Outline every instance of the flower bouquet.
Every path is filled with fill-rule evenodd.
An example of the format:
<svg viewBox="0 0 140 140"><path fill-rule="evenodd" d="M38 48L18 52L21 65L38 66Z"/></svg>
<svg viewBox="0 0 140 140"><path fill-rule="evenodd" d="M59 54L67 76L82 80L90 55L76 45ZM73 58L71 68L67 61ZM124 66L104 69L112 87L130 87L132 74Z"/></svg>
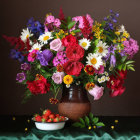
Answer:
<svg viewBox="0 0 140 140"><path fill-rule="evenodd" d="M94 96L94 100L100 99L104 92L107 87L110 91L109 93L111 97L114 97L122 94L125 90L124 83L124 79L126 78L127 70L134 70L132 57L138 52L139 48L137 41L131 38L129 34L123 25L117 25L117 17L120 15L110 10L110 14L100 23L92 19L90 15L72 17L65 17L63 12L61 8L59 15L59 18L55 18L52 14L47 14L45 18L45 22L43 24L37 21L32 18L27 22L27 27L22 30L20 37L11 37L3 36L13 46L16 48L12 48L10 54L11 58L18 60L21 64L21 72L17 74L16 80L21 84L25 85L27 90L25 93L26 98L33 96L31 95L45 94L51 91L52 96L49 103L55 104L58 102L57 95L64 84L68 88L73 84L79 85L80 84L92 95Z"/></svg>

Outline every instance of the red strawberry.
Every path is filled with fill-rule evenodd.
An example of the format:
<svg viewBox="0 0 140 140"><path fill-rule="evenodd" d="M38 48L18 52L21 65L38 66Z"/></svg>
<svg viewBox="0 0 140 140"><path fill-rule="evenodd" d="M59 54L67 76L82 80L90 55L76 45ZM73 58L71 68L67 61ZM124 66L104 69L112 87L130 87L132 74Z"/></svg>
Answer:
<svg viewBox="0 0 140 140"><path fill-rule="evenodd" d="M42 118L46 120L47 121L48 120L48 116L44 114L43 116L42 114Z"/></svg>
<svg viewBox="0 0 140 140"><path fill-rule="evenodd" d="M48 122L53 122L53 118L52 120L51 118L46 121Z"/></svg>
<svg viewBox="0 0 140 140"><path fill-rule="evenodd" d="M64 116L60 116L59 120L60 118L60 121L65 121L65 117Z"/></svg>
<svg viewBox="0 0 140 140"><path fill-rule="evenodd" d="M47 110L44 110L43 113L44 114L47 116L48 116L52 113L51 112L48 108Z"/></svg>
<svg viewBox="0 0 140 140"><path fill-rule="evenodd" d="M54 118L53 122L59 122L59 118L57 117L55 118Z"/></svg>
<svg viewBox="0 0 140 140"><path fill-rule="evenodd" d="M58 114L55 115L56 117L60 117L60 115Z"/></svg>
<svg viewBox="0 0 140 140"><path fill-rule="evenodd" d="M49 117L49 118L54 119L55 117L55 115L54 114L50 114Z"/></svg>
<svg viewBox="0 0 140 140"><path fill-rule="evenodd" d="M40 122L42 121L42 117L40 115L36 115L35 117L35 121Z"/></svg>

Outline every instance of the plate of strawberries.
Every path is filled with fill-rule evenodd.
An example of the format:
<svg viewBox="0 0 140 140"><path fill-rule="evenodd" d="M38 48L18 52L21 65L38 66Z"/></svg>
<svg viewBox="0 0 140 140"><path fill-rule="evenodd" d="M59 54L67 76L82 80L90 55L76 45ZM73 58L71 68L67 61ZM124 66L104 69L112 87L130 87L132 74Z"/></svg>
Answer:
<svg viewBox="0 0 140 140"><path fill-rule="evenodd" d="M40 130L58 130L64 128L66 121L70 120L66 117L62 116L61 116L58 114L52 113L52 111L48 109L45 109L42 114L43 115L36 114L34 115L33 120L35 123L36 128Z"/></svg>

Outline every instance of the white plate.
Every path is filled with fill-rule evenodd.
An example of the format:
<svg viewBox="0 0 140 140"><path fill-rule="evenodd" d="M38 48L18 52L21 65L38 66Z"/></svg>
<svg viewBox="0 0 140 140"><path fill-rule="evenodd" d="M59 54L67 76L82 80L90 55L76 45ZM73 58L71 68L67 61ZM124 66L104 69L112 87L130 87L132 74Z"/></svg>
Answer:
<svg viewBox="0 0 140 140"><path fill-rule="evenodd" d="M35 125L37 129L42 130L58 130L64 128L65 124L68 119L67 117L66 120L61 122L36 122L35 120Z"/></svg>

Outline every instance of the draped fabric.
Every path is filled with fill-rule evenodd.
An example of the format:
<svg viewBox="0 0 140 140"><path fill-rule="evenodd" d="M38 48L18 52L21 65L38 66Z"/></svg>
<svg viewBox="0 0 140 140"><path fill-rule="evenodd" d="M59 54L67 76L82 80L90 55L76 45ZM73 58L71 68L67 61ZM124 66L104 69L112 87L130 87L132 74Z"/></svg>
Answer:
<svg viewBox="0 0 140 140"><path fill-rule="evenodd" d="M12 116L4 116L0 117L0 140L33 140L82 140L140 140L140 117L99 117L101 121L103 121L104 122L106 126L101 128L96 129L88 130L88 128L77 128L73 127L68 124L66 125L64 129L55 131L42 131L35 128L34 123L35 122L30 121L29 123L30 116L19 116L15 117L15 120L12 119ZM118 123L115 123L115 120L118 120Z"/></svg>

